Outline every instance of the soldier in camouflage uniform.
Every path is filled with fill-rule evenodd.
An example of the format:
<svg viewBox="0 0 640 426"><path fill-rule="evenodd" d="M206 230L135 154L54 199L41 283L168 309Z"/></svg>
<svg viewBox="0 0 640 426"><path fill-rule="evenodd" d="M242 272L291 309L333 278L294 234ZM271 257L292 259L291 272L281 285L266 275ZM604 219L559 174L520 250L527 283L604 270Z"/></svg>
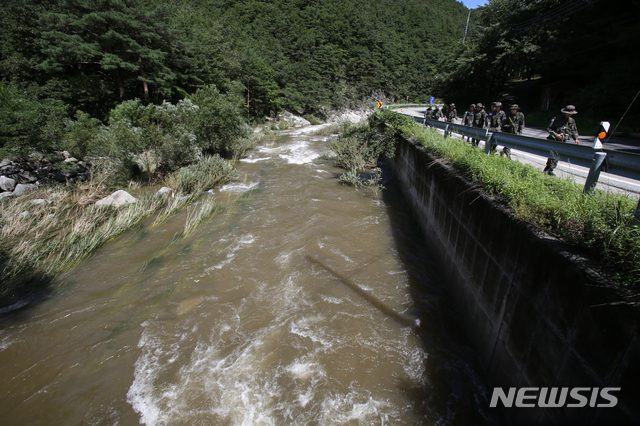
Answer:
<svg viewBox="0 0 640 426"><path fill-rule="evenodd" d="M503 122L506 115L501 109L502 105L501 102L493 102L491 106L491 112L486 116L487 123L486 125L490 132L501 132ZM492 143L491 148L491 152L496 152L497 144Z"/></svg>
<svg viewBox="0 0 640 426"><path fill-rule="evenodd" d="M560 111L564 114L555 117L551 122L548 128L549 135L546 139L566 142L571 138L579 145L579 136L576 123L572 116L577 113L575 106L571 105L568 105ZM555 175L553 171L556 167L558 162L557 159L552 158L548 158L544 173L551 175Z"/></svg>
<svg viewBox="0 0 640 426"><path fill-rule="evenodd" d="M431 106L430 106L425 110L424 117L426 119L432 119L433 110Z"/></svg>
<svg viewBox="0 0 640 426"><path fill-rule="evenodd" d="M470 104L469 106L469 110L464 113L463 118L463 122L462 124L466 126L472 126L474 114L475 114L475 104Z"/></svg>
<svg viewBox="0 0 640 426"><path fill-rule="evenodd" d="M435 107L433 114L433 118L434 120L438 120L443 117L443 114L441 109L437 107Z"/></svg>
<svg viewBox="0 0 640 426"><path fill-rule="evenodd" d="M486 112L484 111L484 107L481 103L477 103L472 125L473 127L482 128L484 127L486 120ZM472 139L472 146L479 146L479 140L477 139Z"/></svg>
<svg viewBox="0 0 640 426"><path fill-rule="evenodd" d="M456 119L457 121L457 111L454 103L451 103L444 114L445 120L447 123L451 123L455 122ZM450 127L448 131L448 132L449 137L452 133L452 128Z"/></svg>
<svg viewBox="0 0 640 426"><path fill-rule="evenodd" d="M473 120L475 112L475 104L471 104L470 106L469 104L469 110L465 112L463 117L462 124L466 126L473 126ZM467 137L467 141L471 141L471 138Z"/></svg>
<svg viewBox="0 0 640 426"><path fill-rule="evenodd" d="M520 107L516 104L510 106L510 114L504 117L501 129L505 133L517 134L521 135L525 125L524 113L518 111ZM510 158L511 149L507 147L504 147L500 155L505 155Z"/></svg>
<svg viewBox="0 0 640 426"><path fill-rule="evenodd" d="M457 111L454 103L451 103L447 111L446 117L446 121L449 123L454 122L457 118Z"/></svg>
<svg viewBox="0 0 640 426"><path fill-rule="evenodd" d="M523 130L525 126L525 118L523 113L519 111L519 106L516 104L510 106L510 114L505 116L502 126L502 132L521 135Z"/></svg>

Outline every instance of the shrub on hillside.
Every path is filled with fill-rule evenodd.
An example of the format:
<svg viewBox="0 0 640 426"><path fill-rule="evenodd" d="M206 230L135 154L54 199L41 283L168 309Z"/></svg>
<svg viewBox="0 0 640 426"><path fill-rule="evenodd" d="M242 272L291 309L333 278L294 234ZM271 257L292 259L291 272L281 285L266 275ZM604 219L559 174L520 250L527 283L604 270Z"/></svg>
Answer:
<svg viewBox="0 0 640 426"><path fill-rule="evenodd" d="M222 95L215 86L208 86L197 90L195 94L191 95L188 99L198 106L199 108L192 118L191 127L197 139L197 145L205 154L233 154L233 143L240 139L248 137L252 129L246 123L243 116L243 112L238 103L228 96Z"/></svg>

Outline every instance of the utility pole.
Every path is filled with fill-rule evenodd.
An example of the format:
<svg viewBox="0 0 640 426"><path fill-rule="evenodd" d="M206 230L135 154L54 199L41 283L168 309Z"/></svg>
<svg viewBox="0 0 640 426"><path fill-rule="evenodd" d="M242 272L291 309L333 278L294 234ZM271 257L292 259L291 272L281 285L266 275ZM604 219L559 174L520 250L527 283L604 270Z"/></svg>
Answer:
<svg viewBox="0 0 640 426"><path fill-rule="evenodd" d="M465 30L463 38L463 43L464 45L465 41L467 33L469 23L470 15L470 9L468 15L468 16L465 28Z"/></svg>

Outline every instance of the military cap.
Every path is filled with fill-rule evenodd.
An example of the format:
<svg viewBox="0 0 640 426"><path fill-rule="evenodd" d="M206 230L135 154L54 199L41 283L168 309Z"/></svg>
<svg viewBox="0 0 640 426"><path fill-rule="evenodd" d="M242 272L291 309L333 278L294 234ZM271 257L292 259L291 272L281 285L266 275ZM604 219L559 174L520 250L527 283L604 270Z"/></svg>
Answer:
<svg viewBox="0 0 640 426"><path fill-rule="evenodd" d="M520 107L516 104L512 104L514 105L511 105L510 109L520 109Z"/></svg>
<svg viewBox="0 0 640 426"><path fill-rule="evenodd" d="M573 105L568 105L563 109L561 111L562 113L571 114L577 114L576 107Z"/></svg>
<svg viewBox="0 0 640 426"><path fill-rule="evenodd" d="M469 106L470 108L474 108L477 106L474 104L470 104Z"/></svg>
<svg viewBox="0 0 640 426"><path fill-rule="evenodd" d="M502 107L502 103L500 102L494 102L490 105L493 107L494 106L498 107Z"/></svg>
<svg viewBox="0 0 640 426"><path fill-rule="evenodd" d="M484 108L484 107L481 103L477 103L476 106L476 108Z"/></svg>

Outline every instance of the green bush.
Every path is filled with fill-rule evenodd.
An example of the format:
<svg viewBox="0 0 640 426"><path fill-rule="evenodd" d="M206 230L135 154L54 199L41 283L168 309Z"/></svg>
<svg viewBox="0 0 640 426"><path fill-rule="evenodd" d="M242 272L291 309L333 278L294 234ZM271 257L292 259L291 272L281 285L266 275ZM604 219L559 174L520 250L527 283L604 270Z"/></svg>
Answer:
<svg viewBox="0 0 640 426"><path fill-rule="evenodd" d="M91 117L87 114L81 111L76 111L75 120L67 120L65 124L66 128L62 140L62 147L78 158L83 158L88 154L95 154L99 153L99 136L101 125L101 121Z"/></svg>
<svg viewBox="0 0 640 426"><path fill-rule="evenodd" d="M197 90L195 94L191 95L188 99L198 106L198 110L193 116L191 122L191 128L196 137L196 144L205 154L229 154L233 152L233 144L238 140L249 136L251 129L245 121L242 110L239 105L227 96L222 95L215 86L208 86Z"/></svg>
<svg viewBox="0 0 640 426"><path fill-rule="evenodd" d="M175 105L165 101L160 105L150 105L144 106L141 101L137 100L123 102L112 111L109 118L109 127L104 129L103 137L111 147L111 155L121 159L132 159L137 162L142 170L148 173L153 173L157 171L171 171L177 168L191 163L201 157L201 151L198 146L196 136L192 129L192 121L200 108L188 99L181 100Z"/></svg>

